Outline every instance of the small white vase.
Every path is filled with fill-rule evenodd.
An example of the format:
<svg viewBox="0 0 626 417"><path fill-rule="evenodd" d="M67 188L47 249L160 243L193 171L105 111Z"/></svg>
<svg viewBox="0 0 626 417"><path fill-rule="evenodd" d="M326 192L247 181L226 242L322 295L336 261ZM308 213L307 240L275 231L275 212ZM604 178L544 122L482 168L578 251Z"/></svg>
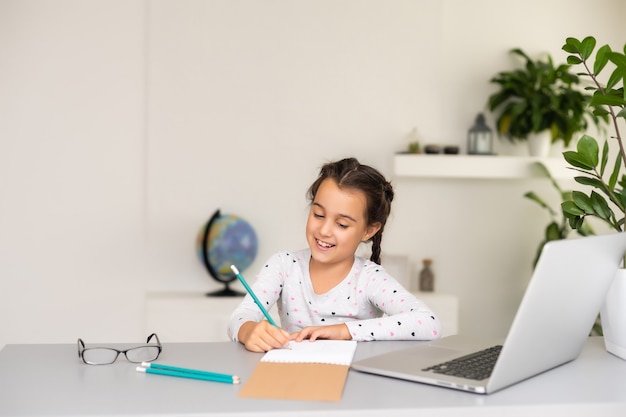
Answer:
<svg viewBox="0 0 626 417"><path fill-rule="evenodd" d="M626 360L626 268L620 268L617 272L612 284L609 290L603 307L600 314L606 350L619 358Z"/></svg>
<svg viewBox="0 0 626 417"><path fill-rule="evenodd" d="M551 142L551 134L549 130L545 130L535 134L530 134L527 139L529 152L530 156L536 157L540 157L544 158L548 156L550 152Z"/></svg>

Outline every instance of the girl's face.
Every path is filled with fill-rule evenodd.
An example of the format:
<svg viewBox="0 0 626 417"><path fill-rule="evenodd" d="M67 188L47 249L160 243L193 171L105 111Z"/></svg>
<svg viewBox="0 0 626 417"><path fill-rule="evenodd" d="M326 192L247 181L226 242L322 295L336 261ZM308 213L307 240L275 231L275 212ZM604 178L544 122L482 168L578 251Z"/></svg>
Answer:
<svg viewBox="0 0 626 417"><path fill-rule="evenodd" d="M365 194L359 190L351 189L340 189L335 181L331 179L325 179L321 184L312 203L306 226L306 238L312 254L312 261L333 265L345 263L351 266L354 260L354 255L360 242L365 241L372 237L380 228L379 224L368 225L366 219L367 202Z"/></svg>

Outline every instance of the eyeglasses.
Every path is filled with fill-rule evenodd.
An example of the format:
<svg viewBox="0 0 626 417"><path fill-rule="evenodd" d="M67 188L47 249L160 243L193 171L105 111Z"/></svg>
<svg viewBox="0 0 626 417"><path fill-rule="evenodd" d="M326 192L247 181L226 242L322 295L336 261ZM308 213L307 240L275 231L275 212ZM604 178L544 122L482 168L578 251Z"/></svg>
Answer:
<svg viewBox="0 0 626 417"><path fill-rule="evenodd" d="M78 356L85 364L94 365L103 365L115 363L119 355L123 353L128 361L132 363L150 362L156 360L159 356L162 350L161 344L157 335L153 332L147 339L146 343L150 343L153 338L156 340L156 344L151 344L142 345L123 350L106 347L101 347L85 348L85 343L79 338L77 343L78 347Z"/></svg>

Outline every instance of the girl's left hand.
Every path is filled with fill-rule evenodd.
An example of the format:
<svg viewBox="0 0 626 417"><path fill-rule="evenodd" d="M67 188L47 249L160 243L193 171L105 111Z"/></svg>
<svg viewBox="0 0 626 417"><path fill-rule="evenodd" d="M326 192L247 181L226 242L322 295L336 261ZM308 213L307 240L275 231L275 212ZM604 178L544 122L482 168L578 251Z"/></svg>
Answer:
<svg viewBox="0 0 626 417"><path fill-rule="evenodd" d="M298 332L290 334L290 340L295 340L296 342L300 342L306 339L313 341L317 339L342 340L351 340L352 338L349 332L348 327L344 324L335 324L337 325L319 326L310 326L305 328Z"/></svg>

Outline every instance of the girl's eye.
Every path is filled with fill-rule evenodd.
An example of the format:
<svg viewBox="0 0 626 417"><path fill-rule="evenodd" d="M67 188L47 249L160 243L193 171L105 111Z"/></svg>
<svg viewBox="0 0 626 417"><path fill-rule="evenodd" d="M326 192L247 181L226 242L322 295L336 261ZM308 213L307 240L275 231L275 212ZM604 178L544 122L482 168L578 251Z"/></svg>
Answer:
<svg viewBox="0 0 626 417"><path fill-rule="evenodd" d="M324 218L324 216L320 214L314 213L313 214L315 218L320 218L318 219Z"/></svg>
<svg viewBox="0 0 626 417"><path fill-rule="evenodd" d="M342 229L347 229L348 227L348 225L342 224L341 223L337 223L338 227Z"/></svg>

